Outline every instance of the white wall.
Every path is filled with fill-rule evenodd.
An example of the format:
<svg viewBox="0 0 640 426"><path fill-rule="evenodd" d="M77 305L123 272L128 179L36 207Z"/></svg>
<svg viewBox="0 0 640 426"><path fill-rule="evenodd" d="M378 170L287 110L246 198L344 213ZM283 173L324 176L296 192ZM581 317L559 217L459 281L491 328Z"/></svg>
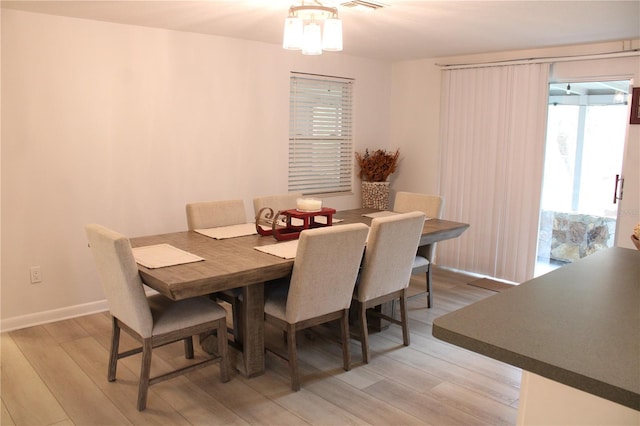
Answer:
<svg viewBox="0 0 640 426"><path fill-rule="evenodd" d="M305 57L297 52L284 51L280 46L218 37L6 10L2 10L2 135L1 182L2 224L1 312L2 330L104 308L104 297L94 269L82 226L95 221L131 236L186 230L185 202L235 198L243 198L249 217L253 214L251 201L254 196L287 191L289 72L298 71L355 78L355 141L357 151L372 146L389 147L391 64L339 54ZM359 187L352 195L328 199L325 204L340 209L359 207ZM42 266L43 284L29 284L29 266Z"/></svg>
<svg viewBox="0 0 640 426"><path fill-rule="evenodd" d="M621 49L615 43L411 61L390 64L339 54L310 57L282 50L280 46L201 35L28 13L2 9L1 197L1 246L0 317L2 330L105 308L82 227L89 222L98 222L132 236L186 229L184 204L191 201L233 198L244 199L248 215L252 214L251 199L256 195L285 192L288 127L288 72L299 71L355 78L355 148L401 148L400 170L392 176L392 189L437 193L439 186L440 67L436 64L492 61L531 57L588 54ZM631 247L627 230L640 220L639 206L640 126L630 126L625 166L626 189L621 211L619 245ZM341 210L359 206L359 182L356 178L353 195L329 199L324 202ZM44 283L29 285L29 266L42 266ZM640 65L631 71L640 86Z"/></svg>
<svg viewBox="0 0 640 426"><path fill-rule="evenodd" d="M401 155L398 171L394 176L393 185L394 190L400 190L433 194L439 192L439 154L440 89L440 68L434 65L433 59L427 59L394 63L393 67L391 133L392 146L400 148Z"/></svg>
<svg viewBox="0 0 640 426"><path fill-rule="evenodd" d="M393 185L395 189L432 193L439 193L439 165L440 143L439 139L440 119L441 64L465 64L512 60L525 58L564 57L612 52L640 48L640 40L573 46L549 49L540 49L443 58L432 58L393 63L392 92L392 116L391 125L392 145L400 148L404 158L402 166ZM617 246L634 248L629 238L635 224L640 222L640 125L629 125L627 143L622 174L625 179L624 197L619 206ZM550 78L570 80L632 78L636 87L640 87L640 56L628 58L559 63L553 67ZM460 125L464 125L464 118L460 117Z"/></svg>

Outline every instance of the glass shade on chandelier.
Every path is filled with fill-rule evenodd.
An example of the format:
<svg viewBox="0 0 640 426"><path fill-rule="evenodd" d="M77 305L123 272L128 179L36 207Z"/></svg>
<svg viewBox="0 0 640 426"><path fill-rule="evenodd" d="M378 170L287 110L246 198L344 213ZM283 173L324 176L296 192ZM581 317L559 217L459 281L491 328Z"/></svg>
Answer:
<svg viewBox="0 0 640 426"><path fill-rule="evenodd" d="M320 26L316 22L312 22L304 26L304 31L302 40L302 54L307 55L318 55L322 54L322 38Z"/></svg>
<svg viewBox="0 0 640 426"><path fill-rule="evenodd" d="M323 51L340 51L343 49L342 38L342 22L338 17L336 8L327 7L319 5L310 6L304 5L298 6L291 6L289 10L289 15L285 20L283 43L283 48L290 50L301 50L303 55L320 55ZM323 23L322 28L319 22Z"/></svg>
<svg viewBox="0 0 640 426"><path fill-rule="evenodd" d="M342 32L342 21L337 18L330 18L325 21L324 26L324 31L322 43L322 49L326 51L343 51Z"/></svg>

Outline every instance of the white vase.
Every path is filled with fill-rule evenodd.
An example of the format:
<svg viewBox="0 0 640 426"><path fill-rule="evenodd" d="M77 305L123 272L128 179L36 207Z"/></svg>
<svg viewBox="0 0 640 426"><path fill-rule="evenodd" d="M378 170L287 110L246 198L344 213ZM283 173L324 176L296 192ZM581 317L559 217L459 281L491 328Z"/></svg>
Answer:
<svg viewBox="0 0 640 426"><path fill-rule="evenodd" d="M389 210L390 183L389 181L381 182L376 182L362 181L362 208L372 208L380 210Z"/></svg>

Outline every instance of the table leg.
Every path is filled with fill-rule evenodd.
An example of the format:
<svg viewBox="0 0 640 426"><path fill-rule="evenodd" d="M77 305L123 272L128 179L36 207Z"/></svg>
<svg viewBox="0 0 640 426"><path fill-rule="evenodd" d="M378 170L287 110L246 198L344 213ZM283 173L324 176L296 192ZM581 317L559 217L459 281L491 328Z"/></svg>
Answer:
<svg viewBox="0 0 640 426"><path fill-rule="evenodd" d="M264 283L257 283L242 288L244 308L242 314L243 358L244 374L248 377L254 377L264 374L265 367L264 346Z"/></svg>
<svg viewBox="0 0 640 426"><path fill-rule="evenodd" d="M367 320L370 331L378 332L385 329L389 327L390 323L386 320L377 316L369 316ZM394 316L394 302L393 301L389 302L386 302L374 308L375 309L382 314L392 317Z"/></svg>

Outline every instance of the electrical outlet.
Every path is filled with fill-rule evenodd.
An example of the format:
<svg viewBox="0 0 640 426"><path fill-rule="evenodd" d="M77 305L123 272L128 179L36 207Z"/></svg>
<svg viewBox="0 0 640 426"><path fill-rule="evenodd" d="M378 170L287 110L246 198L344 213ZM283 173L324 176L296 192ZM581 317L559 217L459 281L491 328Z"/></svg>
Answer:
<svg viewBox="0 0 640 426"><path fill-rule="evenodd" d="M41 267L39 266L34 266L30 268L30 279L32 284L38 283L42 282L42 274Z"/></svg>

